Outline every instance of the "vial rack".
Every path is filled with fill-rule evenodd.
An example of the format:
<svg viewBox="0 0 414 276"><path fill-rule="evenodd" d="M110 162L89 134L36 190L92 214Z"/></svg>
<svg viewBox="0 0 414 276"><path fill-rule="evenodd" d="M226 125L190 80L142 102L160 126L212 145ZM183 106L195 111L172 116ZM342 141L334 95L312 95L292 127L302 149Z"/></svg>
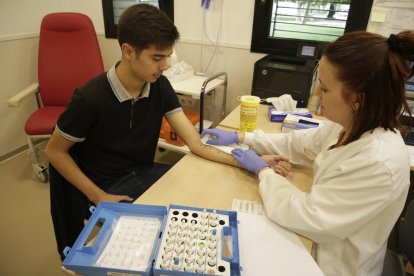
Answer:
<svg viewBox="0 0 414 276"><path fill-rule="evenodd" d="M239 270L237 234L233 235L237 228L237 222L234 221L234 217L229 216L227 212L216 210L211 210L177 206L172 205L169 210L154 268L154 275L198 275L204 274L225 276L238 275ZM233 215L237 214L232 212Z"/></svg>
<svg viewBox="0 0 414 276"><path fill-rule="evenodd" d="M240 276L240 271L237 229L237 213L232 211L226 211L171 205L168 209L164 206L144 205L121 203L104 202L91 209L92 215L72 247L64 250L65 258L63 265L68 269L84 275L115 275L166 276L171 275L194 276L207 274L222 276Z"/></svg>

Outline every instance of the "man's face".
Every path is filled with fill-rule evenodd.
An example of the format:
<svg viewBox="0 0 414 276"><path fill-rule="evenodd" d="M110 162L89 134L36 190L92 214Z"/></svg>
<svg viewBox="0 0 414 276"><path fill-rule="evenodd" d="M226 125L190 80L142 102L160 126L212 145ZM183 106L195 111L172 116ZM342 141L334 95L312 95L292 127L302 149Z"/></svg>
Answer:
<svg viewBox="0 0 414 276"><path fill-rule="evenodd" d="M173 51L172 47L162 50L158 49L154 46L152 46L146 49L145 49L138 53L133 49L131 53L131 58L129 59L130 69L132 76L136 79L140 81L154 83L163 73L163 72L169 68L169 58Z"/></svg>

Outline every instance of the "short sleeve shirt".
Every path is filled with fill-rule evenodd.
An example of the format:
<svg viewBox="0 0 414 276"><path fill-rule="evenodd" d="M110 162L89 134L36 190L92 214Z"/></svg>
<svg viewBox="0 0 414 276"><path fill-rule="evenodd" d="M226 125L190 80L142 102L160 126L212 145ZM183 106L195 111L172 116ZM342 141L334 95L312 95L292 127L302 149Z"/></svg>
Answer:
<svg viewBox="0 0 414 276"><path fill-rule="evenodd" d="M138 100L134 100L122 85L116 73L114 65L109 71L95 78L82 87L75 90L70 103L59 119L56 128L59 133L65 138L78 143L76 145L80 166L86 175L98 186L108 186L100 183L114 183L122 177L135 169L147 166L153 163L163 117L182 110L176 94L168 80L163 75L154 83L147 83Z"/></svg>

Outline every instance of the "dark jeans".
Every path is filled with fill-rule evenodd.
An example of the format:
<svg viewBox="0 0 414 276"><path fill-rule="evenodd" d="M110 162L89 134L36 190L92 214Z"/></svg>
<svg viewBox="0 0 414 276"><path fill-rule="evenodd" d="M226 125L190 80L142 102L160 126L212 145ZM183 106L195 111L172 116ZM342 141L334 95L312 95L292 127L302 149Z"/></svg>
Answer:
<svg viewBox="0 0 414 276"><path fill-rule="evenodd" d="M65 257L63 253L65 247L73 245L84 226L84 219L89 216L88 208L91 205L86 196L64 178L55 170L53 166L49 164L50 184L50 191L51 213L57 246L62 262ZM145 191L172 167L169 165L155 163L145 168L136 170L123 177L105 192L120 195L128 195L134 199L138 198Z"/></svg>
<svg viewBox="0 0 414 276"><path fill-rule="evenodd" d="M121 195L127 195L135 200L147 190L154 183L169 170L173 166L165 164L155 163L152 166L136 170L132 172L125 176L116 183L109 188L106 192L110 194Z"/></svg>

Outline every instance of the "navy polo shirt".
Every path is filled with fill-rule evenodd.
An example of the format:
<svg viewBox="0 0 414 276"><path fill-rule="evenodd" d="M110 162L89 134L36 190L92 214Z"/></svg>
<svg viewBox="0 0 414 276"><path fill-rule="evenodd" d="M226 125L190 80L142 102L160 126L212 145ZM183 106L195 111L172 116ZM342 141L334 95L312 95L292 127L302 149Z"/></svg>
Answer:
<svg viewBox="0 0 414 276"><path fill-rule="evenodd" d="M168 115L182 110L176 94L168 80L163 75L154 83L145 85L139 99L134 100L122 85L116 73L114 65L109 71L95 78L82 87L75 90L70 103L57 122L56 130L67 139L76 142L78 161L80 166L84 172L94 183L102 188L107 188L125 175L132 171L149 165L153 163L163 116Z"/></svg>

